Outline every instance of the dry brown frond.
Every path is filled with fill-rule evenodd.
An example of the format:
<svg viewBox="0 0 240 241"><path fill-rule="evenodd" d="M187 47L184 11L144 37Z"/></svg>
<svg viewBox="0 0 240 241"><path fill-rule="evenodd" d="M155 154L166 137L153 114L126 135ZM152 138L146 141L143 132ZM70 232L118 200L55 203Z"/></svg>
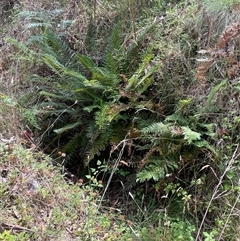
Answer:
<svg viewBox="0 0 240 241"><path fill-rule="evenodd" d="M240 62L239 61L240 39L240 22L237 22L228 27L223 33L216 44L215 48L206 50L199 51L199 53L208 54L212 57L206 59L203 64L197 67L197 72L195 76L199 81L201 83L205 83L206 79L206 74L209 69L213 63L218 61L222 61L224 69L221 70L221 77L225 77L224 75L229 78L234 78L239 75Z"/></svg>
<svg viewBox="0 0 240 241"><path fill-rule="evenodd" d="M207 60L209 61L197 67L197 71L195 76L199 81L202 85L203 84L206 82L206 78L205 75L207 71L208 71L214 60L215 59L209 59L211 60Z"/></svg>
<svg viewBox="0 0 240 241"><path fill-rule="evenodd" d="M229 68L227 74L228 72L228 76L230 79L235 78L238 76L240 76L240 62L237 63L233 65Z"/></svg>
<svg viewBox="0 0 240 241"><path fill-rule="evenodd" d="M224 48L226 44L228 44L232 39L233 41L236 36L240 34L240 24L239 22L234 24L233 24L225 30L223 34L220 38L217 44L217 48Z"/></svg>

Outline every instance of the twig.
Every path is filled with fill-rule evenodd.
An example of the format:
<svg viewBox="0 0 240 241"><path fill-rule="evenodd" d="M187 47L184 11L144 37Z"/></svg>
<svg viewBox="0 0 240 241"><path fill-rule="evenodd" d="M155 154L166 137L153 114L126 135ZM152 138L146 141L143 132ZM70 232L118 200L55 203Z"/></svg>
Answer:
<svg viewBox="0 0 240 241"><path fill-rule="evenodd" d="M13 225L4 223L0 223L0 231L5 230L17 231L21 231L34 232L33 230L17 225Z"/></svg>
<svg viewBox="0 0 240 241"><path fill-rule="evenodd" d="M98 206L98 210L100 208L101 204L110 184L113 176L115 172L116 171L118 166L123 154L123 152L125 148L127 142L126 138L122 141L121 141L115 149L117 149L119 145L121 145L123 142L123 145L118 157L113 167L113 169L107 183L102 196L100 202Z"/></svg>

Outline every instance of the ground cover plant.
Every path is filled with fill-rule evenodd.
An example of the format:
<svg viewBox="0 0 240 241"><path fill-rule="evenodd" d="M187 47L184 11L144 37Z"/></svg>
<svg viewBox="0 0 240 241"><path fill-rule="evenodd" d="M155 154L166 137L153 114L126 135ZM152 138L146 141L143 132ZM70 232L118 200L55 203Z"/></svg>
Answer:
<svg viewBox="0 0 240 241"><path fill-rule="evenodd" d="M20 143L30 150L30 171L37 160L38 150L50 156L46 163L50 164L48 173L43 173L40 165L32 172L51 180L50 172L59 177L53 166L61 167L68 181L75 184L69 192L71 197L70 206L55 202L54 209L63 209L66 213L48 220L51 224L40 233L38 228L33 230L35 219L31 207L25 215L30 219L22 223L25 217L14 222L19 225L23 241L32 235L50 240L67 236L69 240L113 240L120 236L125 240L239 240L239 218L239 72L239 4L235 1L149 1L84 1L80 3L55 1L41 1L37 4L30 4L23 0L8 7L3 17L13 25L10 30L5 24L2 31L6 36L0 51L8 57L1 60L1 130L4 140L17 141L10 138L11 132ZM75 227L80 225L81 213L72 217L70 211L85 204L73 201L80 198L75 193L83 196L93 214L87 221L92 224L79 233ZM54 228L70 218L70 231L58 233ZM12 199L3 192L4 204L15 202L16 194ZM57 191L57 184L46 188L52 193ZM18 234L7 231L2 234L13 238ZM3 150L4 159L11 159L12 152L5 154ZM15 123L7 130L12 115ZM33 203L38 207L33 194L29 194ZM93 228L99 221L102 226ZM21 192L29 192L26 187ZM106 208L116 213L106 212ZM70 185L61 183L64 188ZM82 209L83 217L87 211ZM116 228L109 231L111 225Z"/></svg>

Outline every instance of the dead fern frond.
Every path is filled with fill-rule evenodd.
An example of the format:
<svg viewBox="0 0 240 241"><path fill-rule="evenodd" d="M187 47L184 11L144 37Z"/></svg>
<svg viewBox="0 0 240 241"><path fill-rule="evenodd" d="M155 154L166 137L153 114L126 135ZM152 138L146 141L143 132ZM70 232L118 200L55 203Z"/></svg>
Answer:
<svg viewBox="0 0 240 241"><path fill-rule="evenodd" d="M197 67L197 71L195 76L199 81L202 85L203 84L206 82L206 78L205 76L206 72L207 72L214 61L214 58L211 59Z"/></svg>
<svg viewBox="0 0 240 241"><path fill-rule="evenodd" d="M142 170L145 165L149 163L148 157L149 158L154 152L158 151L158 148L156 147L154 147L148 151L145 155L143 159L139 162L138 169L141 170Z"/></svg>
<svg viewBox="0 0 240 241"><path fill-rule="evenodd" d="M233 66L229 68L227 73L229 78L231 79L236 77L239 76L240 76L240 62L237 63L233 65L231 65Z"/></svg>
<svg viewBox="0 0 240 241"><path fill-rule="evenodd" d="M212 64L218 61L222 61L223 65L223 68L225 68L224 72L226 76L221 76L223 77L234 78L239 75L240 62L239 61L240 39L240 22L237 22L228 27L223 33L216 44L215 48L213 48L206 50L202 50L198 52L201 54L207 54L211 56L204 59L200 59L197 61L205 62L196 68L197 71L195 76L201 84L206 82L206 74Z"/></svg>
<svg viewBox="0 0 240 241"><path fill-rule="evenodd" d="M233 24L225 30L223 34L220 38L217 44L217 48L224 48L230 41L234 40L234 37L235 39L237 35L240 35L240 24L239 22L234 24Z"/></svg>

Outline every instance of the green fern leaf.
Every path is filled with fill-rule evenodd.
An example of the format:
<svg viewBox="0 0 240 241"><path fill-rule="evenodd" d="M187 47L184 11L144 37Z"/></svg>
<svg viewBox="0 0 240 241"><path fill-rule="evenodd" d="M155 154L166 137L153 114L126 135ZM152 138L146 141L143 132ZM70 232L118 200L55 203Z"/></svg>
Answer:
<svg viewBox="0 0 240 241"><path fill-rule="evenodd" d="M188 122L182 115L178 113L174 113L174 114L167 116L165 120L167 122L171 122L176 123L182 126L187 125L188 123Z"/></svg>
<svg viewBox="0 0 240 241"><path fill-rule="evenodd" d="M60 134L66 131L68 131L72 129L73 129L83 123L81 122L83 121L77 121L77 122L70 124L67 125L61 128L57 129L54 130L55 133Z"/></svg>
<svg viewBox="0 0 240 241"><path fill-rule="evenodd" d="M216 86L212 89L208 97L206 107L207 110L210 110L211 104L213 99L215 95L219 90L225 86L226 86L228 80L226 79L223 80Z"/></svg>
<svg viewBox="0 0 240 241"><path fill-rule="evenodd" d="M63 67L63 70L65 74L76 78L82 81L87 81L86 77L84 76L80 73L73 70L69 69Z"/></svg>
<svg viewBox="0 0 240 241"><path fill-rule="evenodd" d="M209 143L208 141L204 140L199 140L201 141L196 141L195 140L194 145L200 148L205 148L209 150L215 157L217 159L219 158L219 154L215 147L210 144Z"/></svg>
<svg viewBox="0 0 240 241"><path fill-rule="evenodd" d="M135 66L135 63L139 63L139 61L140 60L136 61L139 57L141 60L140 53L140 47L142 42L147 35L156 25L156 23L154 23L139 31L134 42L133 40L132 43L128 49L126 55L124 59L124 63L122 64L125 71L129 72L133 72L137 66Z"/></svg>
<svg viewBox="0 0 240 241"><path fill-rule="evenodd" d="M76 56L77 58L83 66L87 69L93 74L95 72L95 68L94 63L91 59L86 56L78 54Z"/></svg>
<svg viewBox="0 0 240 241"><path fill-rule="evenodd" d="M86 49L89 53L93 53L96 48L97 29L97 27L94 23L94 20L91 18L87 27L87 31L84 41L84 45Z"/></svg>
<svg viewBox="0 0 240 241"><path fill-rule="evenodd" d="M146 69L148 69L148 66L153 56L152 54L147 54L149 55L146 55L142 62L139 66L134 75L130 78L128 83L126 87L126 90L133 91L137 91L139 87L143 90L139 92L137 93L140 94L148 88L151 83L152 78L148 78L156 71L157 67L151 67L149 71L146 72ZM146 86L144 84L145 82Z"/></svg>
<svg viewBox="0 0 240 241"><path fill-rule="evenodd" d="M25 25L25 29L29 30L30 29L43 28L41 29L45 28L49 28L52 27L51 23L46 22L42 23L44 22L32 22L30 23Z"/></svg>
<svg viewBox="0 0 240 241"><path fill-rule="evenodd" d="M64 72L64 67L65 69L64 65L63 65L60 63L58 61L54 56L48 54L44 54L43 53L42 58L44 61L48 66L49 67L56 73L60 76L63 76Z"/></svg>
<svg viewBox="0 0 240 241"><path fill-rule="evenodd" d="M179 100L177 105L177 109L176 112L182 112L182 110L190 105L192 100L190 97L189 99Z"/></svg>
<svg viewBox="0 0 240 241"><path fill-rule="evenodd" d="M202 139L201 138L201 134L197 132L193 131L188 127L181 127L183 131L184 139L187 140L188 144L190 144L194 141Z"/></svg>
<svg viewBox="0 0 240 241"><path fill-rule="evenodd" d="M161 157L153 156L149 157L148 160L145 161L150 164L147 165L143 167L145 168L137 174L137 181L142 182L147 181L153 179L154 181L158 181L164 178L166 174L168 174L178 168L177 159L178 161L178 155L177 155L173 154L175 155L159 156Z"/></svg>
<svg viewBox="0 0 240 241"><path fill-rule="evenodd" d="M142 135L145 136L147 134L153 136L171 136L171 132L173 128L174 127L168 124L165 124L161 122L157 122L159 123L154 123L149 126L146 127L141 130Z"/></svg>

